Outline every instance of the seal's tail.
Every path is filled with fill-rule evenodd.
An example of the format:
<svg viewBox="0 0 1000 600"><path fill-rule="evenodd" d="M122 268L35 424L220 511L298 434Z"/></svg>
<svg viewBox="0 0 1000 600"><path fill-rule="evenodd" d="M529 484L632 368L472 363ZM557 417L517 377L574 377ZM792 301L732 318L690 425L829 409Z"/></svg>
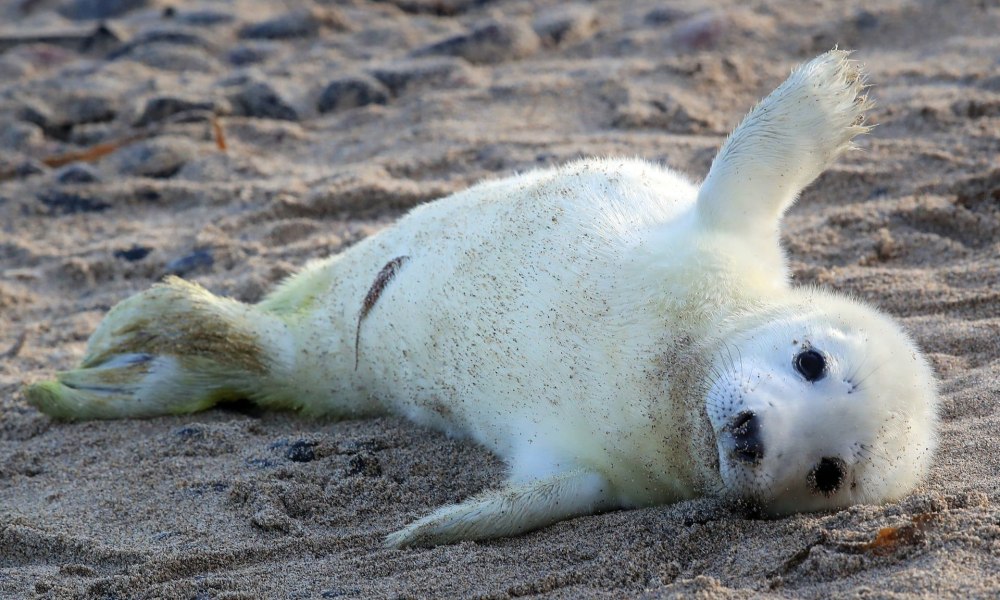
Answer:
<svg viewBox="0 0 1000 600"><path fill-rule="evenodd" d="M217 297L198 285L174 277L116 305L91 337L85 358L77 369L57 374L57 379L28 386L25 393L30 403L50 415L66 419L90 419L134 417L187 413L205 409L223 400L245 398L270 406L296 407L297 399L287 376L295 358L285 322L276 315L230 299Z"/></svg>

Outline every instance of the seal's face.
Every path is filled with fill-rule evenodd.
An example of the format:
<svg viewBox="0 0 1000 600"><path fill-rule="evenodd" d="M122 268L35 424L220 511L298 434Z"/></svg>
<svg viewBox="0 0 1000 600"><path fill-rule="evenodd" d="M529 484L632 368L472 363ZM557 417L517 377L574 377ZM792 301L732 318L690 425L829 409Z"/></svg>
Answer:
<svg viewBox="0 0 1000 600"><path fill-rule="evenodd" d="M918 350L894 322L866 307L837 297L813 296L809 306L797 316L778 316L725 341L714 360L706 407L716 438L721 475L728 497L772 515L843 507L851 504L879 502L898 497L911 490L926 471L935 443L933 435L937 401L933 375Z"/></svg>

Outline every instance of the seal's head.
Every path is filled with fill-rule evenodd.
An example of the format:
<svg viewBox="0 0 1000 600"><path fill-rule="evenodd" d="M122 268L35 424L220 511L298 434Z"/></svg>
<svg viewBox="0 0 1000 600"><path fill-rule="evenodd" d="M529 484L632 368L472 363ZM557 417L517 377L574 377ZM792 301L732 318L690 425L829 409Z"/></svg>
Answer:
<svg viewBox="0 0 1000 600"><path fill-rule="evenodd" d="M728 497L770 515L838 508L857 503L876 503L900 497L911 490L925 474L936 443L937 397L935 379L925 358L897 323L867 306L845 298L813 291L801 295L793 306L752 317L752 325L734 332L721 343L712 366L712 381L706 397L707 413L715 434L720 474Z"/></svg>

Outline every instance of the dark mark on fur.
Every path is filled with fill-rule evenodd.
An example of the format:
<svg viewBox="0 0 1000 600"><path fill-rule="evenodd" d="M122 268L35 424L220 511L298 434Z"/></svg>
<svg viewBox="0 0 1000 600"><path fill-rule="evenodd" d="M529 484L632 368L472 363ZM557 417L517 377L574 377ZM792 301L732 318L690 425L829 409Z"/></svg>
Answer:
<svg viewBox="0 0 1000 600"><path fill-rule="evenodd" d="M368 291L364 299L362 307L358 317L356 332L355 347L355 370L357 370L359 363L359 349L361 324L379 299L385 288L394 278L403 264L409 259L409 256L400 256L391 260L381 269Z"/></svg>

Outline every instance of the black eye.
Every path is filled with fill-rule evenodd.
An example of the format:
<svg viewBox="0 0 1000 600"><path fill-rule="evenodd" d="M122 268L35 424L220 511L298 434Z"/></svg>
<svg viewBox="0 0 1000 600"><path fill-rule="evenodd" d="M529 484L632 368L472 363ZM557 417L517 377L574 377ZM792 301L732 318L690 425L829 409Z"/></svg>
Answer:
<svg viewBox="0 0 1000 600"><path fill-rule="evenodd" d="M824 377L826 372L826 362L824 357L820 352L810 349L801 352L794 357L793 364L795 368L807 381L814 382Z"/></svg>

